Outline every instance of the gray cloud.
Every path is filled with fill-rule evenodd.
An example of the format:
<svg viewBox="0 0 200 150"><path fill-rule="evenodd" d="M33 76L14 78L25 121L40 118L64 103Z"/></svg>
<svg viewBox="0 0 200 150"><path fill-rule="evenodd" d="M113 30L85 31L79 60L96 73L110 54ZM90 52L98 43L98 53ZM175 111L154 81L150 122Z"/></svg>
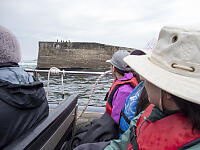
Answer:
<svg viewBox="0 0 200 150"><path fill-rule="evenodd" d="M1 19L0 24L14 32L19 39L22 51L22 57L24 60L37 58L38 48L38 41L48 41L65 40L78 41L97 42L106 44L131 47L136 48L144 48L147 42L158 35L160 28L165 25L187 24L191 24L195 25L200 23L199 18L198 8L199 4L198 0L188 1L190 0L148 0L150 1L142 0L128 0L124 1L116 0L76 0L72 1L68 0L21 0L1 0L0 11L0 17Z"/></svg>

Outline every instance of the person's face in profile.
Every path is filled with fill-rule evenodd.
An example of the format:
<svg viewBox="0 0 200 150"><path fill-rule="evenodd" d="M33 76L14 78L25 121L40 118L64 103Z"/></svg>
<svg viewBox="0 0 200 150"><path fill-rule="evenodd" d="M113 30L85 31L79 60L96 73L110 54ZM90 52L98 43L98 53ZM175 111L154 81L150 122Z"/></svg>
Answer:
<svg viewBox="0 0 200 150"><path fill-rule="evenodd" d="M161 92L160 88L159 88L148 81L146 80L144 80L144 84L148 95L149 102L158 106L159 106L160 96L160 92Z"/></svg>
<svg viewBox="0 0 200 150"><path fill-rule="evenodd" d="M115 68L112 64L110 67L110 68L112 72L112 75L115 76Z"/></svg>
<svg viewBox="0 0 200 150"><path fill-rule="evenodd" d="M159 106L160 96L160 88L159 88L146 80L143 76L140 75L140 80L143 81L144 81L145 86L148 96L149 102L158 106Z"/></svg>

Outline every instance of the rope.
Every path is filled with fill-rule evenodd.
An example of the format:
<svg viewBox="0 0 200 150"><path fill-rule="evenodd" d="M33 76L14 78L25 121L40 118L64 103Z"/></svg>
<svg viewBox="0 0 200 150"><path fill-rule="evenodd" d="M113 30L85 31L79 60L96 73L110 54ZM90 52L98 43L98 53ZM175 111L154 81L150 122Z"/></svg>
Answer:
<svg viewBox="0 0 200 150"><path fill-rule="evenodd" d="M51 67L48 72L48 78L47 83L46 96L48 100L49 85L49 81L51 73L54 74L59 74L61 72L60 69L59 69L55 67ZM62 97L64 100L64 88L63 77L65 74L63 70L62 73L61 77L62 83Z"/></svg>
<svg viewBox="0 0 200 150"><path fill-rule="evenodd" d="M64 81L63 83L64 80L63 79L65 75L64 70L61 72L63 72L61 76L62 88L62 99L64 99Z"/></svg>
<svg viewBox="0 0 200 150"><path fill-rule="evenodd" d="M193 67L184 66L174 63L170 66L172 66L172 68L177 68L182 69L187 71L194 72L195 70L195 68Z"/></svg>
<svg viewBox="0 0 200 150"><path fill-rule="evenodd" d="M87 103L85 107L82 111L81 113L77 118L77 120L81 117L87 108L90 102L91 101L95 91L96 87L96 86L102 77L103 77L107 74L111 73L111 70L107 71L100 75L93 86L93 88L91 94Z"/></svg>

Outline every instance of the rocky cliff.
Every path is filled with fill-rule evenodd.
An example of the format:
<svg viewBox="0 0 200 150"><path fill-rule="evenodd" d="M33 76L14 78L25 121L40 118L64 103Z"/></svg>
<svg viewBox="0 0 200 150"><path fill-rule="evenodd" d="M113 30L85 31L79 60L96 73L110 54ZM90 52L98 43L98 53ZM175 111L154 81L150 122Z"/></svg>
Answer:
<svg viewBox="0 0 200 150"><path fill-rule="evenodd" d="M131 48L121 47L108 45L97 43L77 42L44 42L40 41L39 44L39 51L38 55L37 68L42 69L44 69L54 67L68 69L107 69L110 65L104 61L111 59L112 56L114 52L120 49L126 49L130 51L134 50Z"/></svg>

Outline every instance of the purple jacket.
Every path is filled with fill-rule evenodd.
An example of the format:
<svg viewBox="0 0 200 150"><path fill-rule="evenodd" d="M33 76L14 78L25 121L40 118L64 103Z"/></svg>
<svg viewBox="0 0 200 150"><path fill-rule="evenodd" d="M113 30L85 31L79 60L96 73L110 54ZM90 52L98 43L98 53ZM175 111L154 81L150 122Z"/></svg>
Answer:
<svg viewBox="0 0 200 150"><path fill-rule="evenodd" d="M120 114L122 109L123 109L126 99L133 90L133 87L127 84L124 85L119 87L115 93L113 97L112 106L112 111L111 116L116 122L117 123L119 124ZM131 73L125 73L124 77L118 80L120 81L127 80L131 80L129 79L133 78L133 74Z"/></svg>

